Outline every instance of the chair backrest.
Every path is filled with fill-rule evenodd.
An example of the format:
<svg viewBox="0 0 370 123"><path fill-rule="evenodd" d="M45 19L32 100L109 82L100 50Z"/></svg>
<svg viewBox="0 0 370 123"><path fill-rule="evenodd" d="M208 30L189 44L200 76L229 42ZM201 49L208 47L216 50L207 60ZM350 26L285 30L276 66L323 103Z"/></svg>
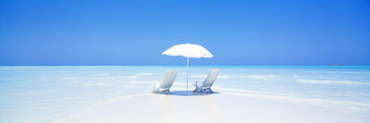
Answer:
<svg viewBox="0 0 370 123"><path fill-rule="evenodd" d="M208 74L207 78L205 80L202 85L202 87L211 87L217 78L218 74L220 70L221 69L211 69Z"/></svg>
<svg viewBox="0 0 370 123"><path fill-rule="evenodd" d="M166 73L166 74L162 82L161 83L159 88L170 88L172 85L177 75L178 71L176 70L168 70Z"/></svg>

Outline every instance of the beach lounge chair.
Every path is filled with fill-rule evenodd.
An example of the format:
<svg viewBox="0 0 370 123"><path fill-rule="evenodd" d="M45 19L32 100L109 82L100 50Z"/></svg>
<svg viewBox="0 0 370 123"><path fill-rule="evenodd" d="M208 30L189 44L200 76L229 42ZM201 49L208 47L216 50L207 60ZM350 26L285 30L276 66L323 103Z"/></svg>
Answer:
<svg viewBox="0 0 370 123"><path fill-rule="evenodd" d="M194 84L193 85L197 88L192 92L201 93L211 93L213 92L211 88L211 87L215 81L217 77L220 70L221 69L211 69L208 74L207 78L205 80L200 87L199 85L198 87L198 82L197 82Z"/></svg>
<svg viewBox="0 0 370 123"><path fill-rule="evenodd" d="M177 75L178 71L176 70L168 70L166 73L164 78L158 87L157 88L154 82L153 85L153 91L151 92L156 93L170 93L170 88L172 85Z"/></svg>

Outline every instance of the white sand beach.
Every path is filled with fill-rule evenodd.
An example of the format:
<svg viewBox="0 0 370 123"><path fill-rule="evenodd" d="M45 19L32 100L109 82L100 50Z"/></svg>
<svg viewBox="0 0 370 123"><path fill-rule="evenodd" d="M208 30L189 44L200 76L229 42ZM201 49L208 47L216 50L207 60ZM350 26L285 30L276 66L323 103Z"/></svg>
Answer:
<svg viewBox="0 0 370 123"><path fill-rule="evenodd" d="M243 72L247 68L221 68L221 72L213 87L215 94L201 95L186 94L185 89L184 73L180 73L171 90L173 94L157 94L151 93L151 84L160 82L166 69L177 69L181 71L183 67L65 67L2 67L0 106L0 122L8 123L17 122L60 122L64 123L83 122L135 122L143 123L152 122L156 123L191 122L222 123L238 122L243 123L247 122L264 123L364 123L370 122L369 111L369 103L357 101L335 100L327 97L319 98L301 96L297 93L276 92L271 93L258 86L258 82L267 82L263 85L268 87L268 81L278 82L278 78L288 74L290 70L296 73L297 69L281 70L287 73L283 75L266 73L268 71L276 71L271 69L251 68ZM191 81L197 79L202 80L208 71L209 67L194 67L190 75ZM342 71L319 70L322 72L332 72L348 74L348 70ZM260 90L252 89L241 89L243 85L261 88ZM289 85L277 84L279 88L289 89ZM305 69L298 69L300 71L311 72L316 69L309 70ZM267 75L256 74L251 71L259 71ZM365 72L361 71L351 71L357 74ZM230 70L236 71L240 74L230 72ZM344 85L330 85L339 87ZM326 94L321 91L322 96ZM190 85L190 89L195 88Z"/></svg>
<svg viewBox="0 0 370 123"><path fill-rule="evenodd" d="M224 93L201 96L189 96L169 95L151 94L133 95L117 97L98 102L82 110L70 114L63 118L57 120L57 122L159 122L164 122L168 123L179 122L181 123L192 122L226 123L231 122L245 122L268 123L310 123L314 122L319 123L329 123L368 122L370 118L367 116L363 116L352 113L345 109L340 109L318 106L313 103L292 101L281 99L262 98L246 95L242 93L228 91L214 88Z"/></svg>

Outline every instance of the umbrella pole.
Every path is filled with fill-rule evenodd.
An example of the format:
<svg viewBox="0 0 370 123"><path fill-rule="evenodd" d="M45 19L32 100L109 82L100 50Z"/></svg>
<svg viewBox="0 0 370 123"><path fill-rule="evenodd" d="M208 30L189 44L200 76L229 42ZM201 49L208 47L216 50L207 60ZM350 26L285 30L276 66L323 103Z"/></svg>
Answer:
<svg viewBox="0 0 370 123"><path fill-rule="evenodd" d="M188 73L189 61L189 57L187 57L187 66L186 70L187 74L187 86L186 84L187 88L185 89L187 89L186 93L188 93Z"/></svg>

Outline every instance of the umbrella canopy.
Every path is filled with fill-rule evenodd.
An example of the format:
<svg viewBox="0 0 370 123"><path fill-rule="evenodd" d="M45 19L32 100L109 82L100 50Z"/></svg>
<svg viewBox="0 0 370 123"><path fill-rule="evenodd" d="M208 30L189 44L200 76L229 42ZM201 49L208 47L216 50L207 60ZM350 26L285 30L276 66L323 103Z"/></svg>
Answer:
<svg viewBox="0 0 370 123"><path fill-rule="evenodd" d="M187 43L188 44L180 44L173 46L162 53L162 55L177 56L182 56L187 58L187 70L186 68L187 76L187 92L188 90L188 74L189 58L212 58L213 56L207 49L201 46L200 45Z"/></svg>
<svg viewBox="0 0 370 123"><path fill-rule="evenodd" d="M180 56L194 58L203 58L201 57L208 58L212 58L213 56L207 49L201 46L200 45L187 43L188 44L179 44L172 47L162 53L162 55L176 56Z"/></svg>

